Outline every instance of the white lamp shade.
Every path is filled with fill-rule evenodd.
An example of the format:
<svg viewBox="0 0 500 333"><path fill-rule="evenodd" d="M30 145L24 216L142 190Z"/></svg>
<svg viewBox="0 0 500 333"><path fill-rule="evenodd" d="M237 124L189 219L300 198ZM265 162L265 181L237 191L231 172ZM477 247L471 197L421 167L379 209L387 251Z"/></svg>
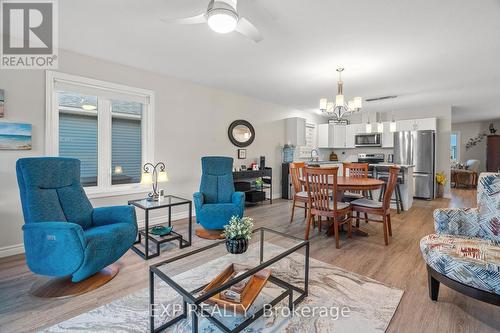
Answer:
<svg viewBox="0 0 500 333"><path fill-rule="evenodd" d="M353 107L357 109L361 109L362 107L362 97L355 97L353 100Z"/></svg>
<svg viewBox="0 0 500 333"><path fill-rule="evenodd" d="M327 105L326 109L328 112L332 112L334 108L334 103L332 102L328 102Z"/></svg>
<svg viewBox="0 0 500 333"><path fill-rule="evenodd" d="M352 100L347 102L348 109L352 110L355 109L354 105L354 101Z"/></svg>
<svg viewBox="0 0 500 333"><path fill-rule="evenodd" d="M391 121L390 126L390 132L396 132L396 123L395 121Z"/></svg>
<svg viewBox="0 0 500 333"><path fill-rule="evenodd" d="M383 133L383 123L379 122L377 124L377 132L379 133Z"/></svg>
<svg viewBox="0 0 500 333"><path fill-rule="evenodd" d="M328 102L326 98L321 98L320 101L319 109L322 110L326 110L327 108L327 104Z"/></svg>
<svg viewBox="0 0 500 333"><path fill-rule="evenodd" d="M151 185L153 183L153 179L152 174L151 172L143 172L141 178L141 184L147 185Z"/></svg>
<svg viewBox="0 0 500 333"><path fill-rule="evenodd" d="M334 103L338 106L340 106L344 105L344 96L342 95L336 95L336 103Z"/></svg>
<svg viewBox="0 0 500 333"><path fill-rule="evenodd" d="M168 182L169 180L168 176L166 171L160 171L158 174L158 182Z"/></svg>
<svg viewBox="0 0 500 333"><path fill-rule="evenodd" d="M366 133L371 133L372 129L372 127L371 123L367 123L366 126Z"/></svg>

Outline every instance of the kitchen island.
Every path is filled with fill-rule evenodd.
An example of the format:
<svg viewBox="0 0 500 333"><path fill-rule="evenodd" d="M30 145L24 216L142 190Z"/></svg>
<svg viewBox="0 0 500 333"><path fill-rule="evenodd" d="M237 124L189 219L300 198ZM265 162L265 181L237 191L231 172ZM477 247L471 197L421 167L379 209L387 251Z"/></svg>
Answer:
<svg viewBox="0 0 500 333"><path fill-rule="evenodd" d="M400 169L399 179L403 182L399 184L403 206L403 210L408 210L412 207L413 203L414 190L413 173L414 165L398 165L390 163L379 163L377 164L369 164L370 167L373 167L374 171L372 177L377 178L387 175L386 169L390 166L398 166L402 169ZM378 199L379 194L381 190L373 191L374 199ZM391 203L391 208L396 208L396 202ZM393 194L393 199L395 196Z"/></svg>

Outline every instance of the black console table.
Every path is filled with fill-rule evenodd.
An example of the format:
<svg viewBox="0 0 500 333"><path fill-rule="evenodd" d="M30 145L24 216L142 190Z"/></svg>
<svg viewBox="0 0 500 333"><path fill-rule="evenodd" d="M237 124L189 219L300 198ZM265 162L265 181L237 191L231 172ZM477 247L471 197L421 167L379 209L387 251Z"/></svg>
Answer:
<svg viewBox="0 0 500 333"><path fill-rule="evenodd" d="M233 180L236 182L246 181L251 182L255 179L262 178L264 183L260 189L257 188L253 185L249 188L243 191L247 197L253 193L257 192L264 193L264 199L261 201L268 200L272 205L272 168L268 167L260 170L253 170L233 171ZM269 188L269 198L265 198L265 190Z"/></svg>

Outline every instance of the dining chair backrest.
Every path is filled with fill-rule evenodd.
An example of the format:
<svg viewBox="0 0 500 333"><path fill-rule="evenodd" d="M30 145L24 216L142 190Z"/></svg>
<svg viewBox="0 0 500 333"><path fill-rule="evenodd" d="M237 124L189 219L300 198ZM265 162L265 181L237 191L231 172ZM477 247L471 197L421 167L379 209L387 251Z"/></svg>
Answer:
<svg viewBox="0 0 500 333"><path fill-rule="evenodd" d="M350 163L344 162L343 165L343 176L345 177L347 176L355 178L367 178L368 176L368 163Z"/></svg>
<svg viewBox="0 0 500 333"><path fill-rule="evenodd" d="M303 162L293 162L295 163L290 163L290 173L295 193L297 193L303 191L303 188L301 180L305 175L305 163Z"/></svg>
<svg viewBox="0 0 500 333"><path fill-rule="evenodd" d="M328 215L332 211L332 207L330 204L332 195L333 197L333 211L337 211L337 179L338 167L324 168L306 167L305 169L307 189L310 200L310 207L315 210L320 214Z"/></svg>
<svg viewBox="0 0 500 333"><path fill-rule="evenodd" d="M400 167L394 166L390 166L389 169L389 175L388 180L386 184L386 187L382 202L382 207L385 211L386 210L390 208L391 198L397 183L398 179L398 175L400 171Z"/></svg>

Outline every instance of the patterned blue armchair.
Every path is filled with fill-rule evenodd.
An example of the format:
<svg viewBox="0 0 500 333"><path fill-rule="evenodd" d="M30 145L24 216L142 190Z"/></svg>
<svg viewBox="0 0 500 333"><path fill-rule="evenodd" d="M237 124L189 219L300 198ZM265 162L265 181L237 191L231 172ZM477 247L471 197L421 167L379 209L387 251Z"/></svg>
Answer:
<svg viewBox="0 0 500 333"><path fill-rule="evenodd" d="M223 228L229 221L232 216L242 217L244 212L245 196L243 192L235 192L232 173L233 159L229 157L222 157L212 156L201 158L202 168L202 174L199 192L193 193L196 215L196 222L200 224L206 229L212 230L213 229L218 230Z"/></svg>
<svg viewBox="0 0 500 333"><path fill-rule="evenodd" d="M25 158L17 160L16 169L25 223L23 227L25 251L28 267L36 274L59 277L71 275L73 283L83 280L118 260L134 242L137 234L137 227L135 211L131 206L124 206L93 208L80 183L80 161L76 159L49 157Z"/></svg>
<svg viewBox="0 0 500 333"><path fill-rule="evenodd" d="M421 240L420 247L428 268L430 296L432 300L437 300L440 282L467 295L489 303L500 305L500 173L482 173L479 178L478 185L477 208L453 209L437 209L434 213L436 234L428 235Z"/></svg>

